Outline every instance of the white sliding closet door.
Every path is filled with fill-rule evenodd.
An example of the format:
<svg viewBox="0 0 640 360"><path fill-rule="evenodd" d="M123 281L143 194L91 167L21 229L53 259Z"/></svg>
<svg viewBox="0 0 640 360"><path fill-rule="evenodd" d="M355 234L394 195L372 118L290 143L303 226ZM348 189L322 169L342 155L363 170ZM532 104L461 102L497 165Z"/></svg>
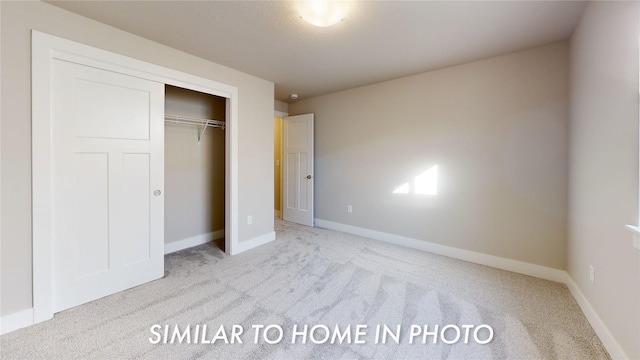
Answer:
<svg viewBox="0 0 640 360"><path fill-rule="evenodd" d="M52 60L53 154L53 307L56 312L162 277L164 270L163 188L164 184L164 84L60 60Z"/></svg>

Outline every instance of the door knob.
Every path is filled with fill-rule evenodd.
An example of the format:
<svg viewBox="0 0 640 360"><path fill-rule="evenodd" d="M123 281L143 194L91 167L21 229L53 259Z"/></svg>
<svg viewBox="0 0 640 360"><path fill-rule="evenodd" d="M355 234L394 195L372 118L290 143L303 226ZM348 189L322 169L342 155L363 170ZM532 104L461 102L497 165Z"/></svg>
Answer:
<svg viewBox="0 0 640 360"><path fill-rule="evenodd" d="M306 175L308 176L305 178L310 179L313 177L311 175Z"/></svg>
<svg viewBox="0 0 640 360"><path fill-rule="evenodd" d="M156 190L153 192L154 196L159 196L161 195L161 191L160 190Z"/></svg>

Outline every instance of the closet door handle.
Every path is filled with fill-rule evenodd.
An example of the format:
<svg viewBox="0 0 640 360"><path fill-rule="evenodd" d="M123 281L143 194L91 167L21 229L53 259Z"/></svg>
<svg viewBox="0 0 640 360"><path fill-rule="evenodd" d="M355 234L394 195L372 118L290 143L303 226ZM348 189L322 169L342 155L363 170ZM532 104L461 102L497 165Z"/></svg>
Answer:
<svg viewBox="0 0 640 360"><path fill-rule="evenodd" d="M308 176L305 178L310 179L313 177L311 175L306 175Z"/></svg>
<svg viewBox="0 0 640 360"><path fill-rule="evenodd" d="M155 190L153 193L154 196L160 196L161 194L161 190Z"/></svg>

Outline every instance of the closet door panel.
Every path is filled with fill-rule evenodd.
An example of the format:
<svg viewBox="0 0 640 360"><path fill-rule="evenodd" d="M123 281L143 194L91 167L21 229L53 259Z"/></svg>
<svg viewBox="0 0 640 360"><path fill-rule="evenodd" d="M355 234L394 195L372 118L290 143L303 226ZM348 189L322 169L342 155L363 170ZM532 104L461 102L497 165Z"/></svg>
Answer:
<svg viewBox="0 0 640 360"><path fill-rule="evenodd" d="M123 186L124 198L128 199L126 208L123 209L122 216L122 221L123 227L126 231L121 238L122 242L120 245L123 247L120 251L124 255L123 262L124 267L149 259L151 254L150 231L150 206L152 191L150 188L150 163L149 154L123 154Z"/></svg>
<svg viewBox="0 0 640 360"><path fill-rule="evenodd" d="M69 232L73 239L69 242L74 246L68 250L74 252L74 277L83 278L98 274L109 270L109 259L108 255L109 239L109 206L108 166L109 158L107 153L76 153L74 157L73 184L73 212L72 216L76 219L74 228Z"/></svg>
<svg viewBox="0 0 640 360"><path fill-rule="evenodd" d="M164 269L164 196L164 84L61 60L54 60L52 82L53 162L53 289L54 311L59 311L163 277Z"/></svg>
<svg viewBox="0 0 640 360"><path fill-rule="evenodd" d="M81 70L92 79L76 78L74 82L75 91L75 129L77 137L103 138L148 140L150 132L150 95L148 91L130 87L123 82L127 82L134 86L146 81L107 71L96 71L88 67ZM114 83L114 79L122 80L120 83Z"/></svg>

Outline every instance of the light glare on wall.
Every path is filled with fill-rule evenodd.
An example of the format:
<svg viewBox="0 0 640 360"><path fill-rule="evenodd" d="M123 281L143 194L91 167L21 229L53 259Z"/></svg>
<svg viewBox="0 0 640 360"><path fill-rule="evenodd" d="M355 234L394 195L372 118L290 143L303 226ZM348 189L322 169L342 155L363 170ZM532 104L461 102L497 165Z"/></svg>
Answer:
<svg viewBox="0 0 640 360"><path fill-rule="evenodd" d="M410 191L410 187L409 183L405 183L397 188L392 192L395 194L408 194Z"/></svg>
<svg viewBox="0 0 640 360"><path fill-rule="evenodd" d="M438 183L438 165L434 165L434 166L425 171L414 178L413 185L413 193L416 194L433 195L437 195L438 191L437 187ZM403 184L396 188L393 192L395 194L407 194L411 193L411 184L408 182Z"/></svg>
<svg viewBox="0 0 640 360"><path fill-rule="evenodd" d="M348 11L348 3L345 1L319 0L308 0L298 2L298 11L301 17L306 21L318 27L327 27L336 24L344 19Z"/></svg>

